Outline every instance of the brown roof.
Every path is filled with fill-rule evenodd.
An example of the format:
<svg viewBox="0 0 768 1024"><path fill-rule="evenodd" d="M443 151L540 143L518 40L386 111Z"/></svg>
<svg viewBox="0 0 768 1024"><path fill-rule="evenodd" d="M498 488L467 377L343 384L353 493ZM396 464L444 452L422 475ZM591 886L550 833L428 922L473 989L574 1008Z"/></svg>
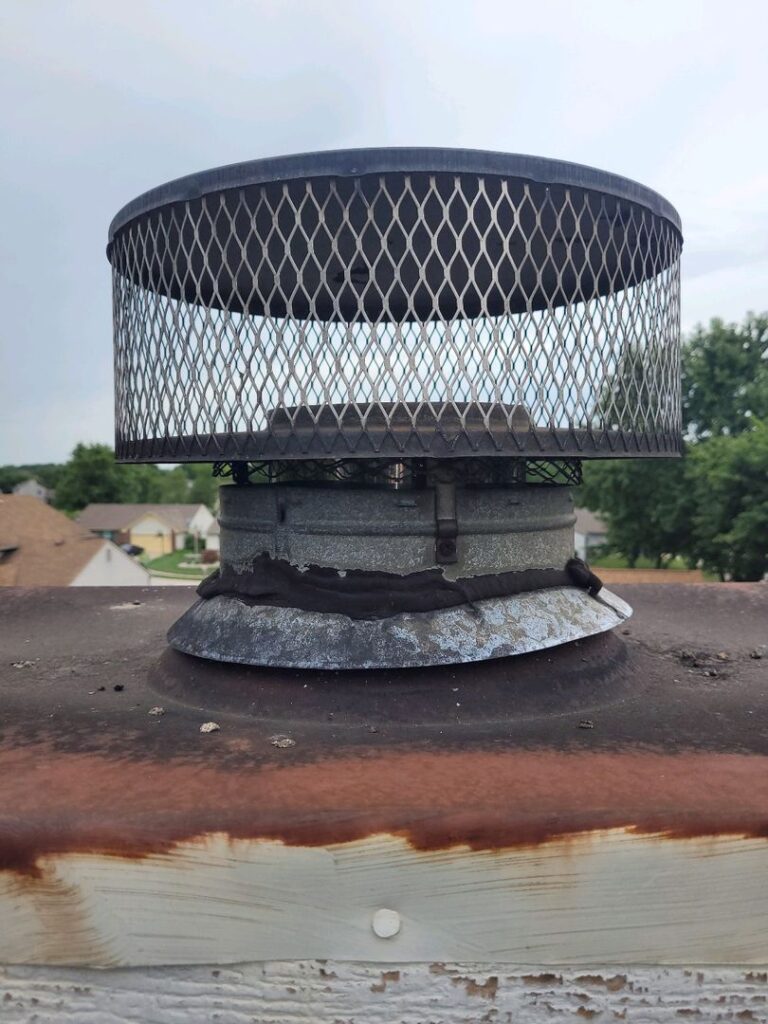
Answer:
<svg viewBox="0 0 768 1024"><path fill-rule="evenodd" d="M127 530L145 514L151 514L161 519L174 531L181 532L188 530L191 518L200 507L200 503L184 504L118 503L91 503L77 516L77 522L92 531L120 531Z"/></svg>
<svg viewBox="0 0 768 1024"><path fill-rule="evenodd" d="M699 570L659 569L615 569L599 567L595 570L603 583L611 587L616 584L697 584L715 586L721 585L713 583L707 584L703 573Z"/></svg>
<svg viewBox="0 0 768 1024"><path fill-rule="evenodd" d="M1 494L0 499L0 586L68 586L99 550L104 542L41 500L32 496Z"/></svg>
<svg viewBox="0 0 768 1024"><path fill-rule="evenodd" d="M575 532L582 534L607 534L607 524L590 510L585 508L575 508L576 519Z"/></svg>

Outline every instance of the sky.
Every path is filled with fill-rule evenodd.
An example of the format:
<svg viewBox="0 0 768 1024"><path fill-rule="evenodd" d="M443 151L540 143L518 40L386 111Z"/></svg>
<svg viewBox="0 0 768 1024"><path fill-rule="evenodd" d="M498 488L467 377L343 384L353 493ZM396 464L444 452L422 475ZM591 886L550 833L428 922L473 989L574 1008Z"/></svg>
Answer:
<svg viewBox="0 0 768 1024"><path fill-rule="evenodd" d="M111 443L113 436L111 285L105 250L109 220L129 199L164 181L205 168L270 155L359 146L453 146L527 153L584 163L636 179L670 199L683 218L683 330L716 316L732 321L768 308L768 4L763 0L542 0L524 4L511 0L55 0L0 0L0 464L63 461L78 441Z"/></svg>

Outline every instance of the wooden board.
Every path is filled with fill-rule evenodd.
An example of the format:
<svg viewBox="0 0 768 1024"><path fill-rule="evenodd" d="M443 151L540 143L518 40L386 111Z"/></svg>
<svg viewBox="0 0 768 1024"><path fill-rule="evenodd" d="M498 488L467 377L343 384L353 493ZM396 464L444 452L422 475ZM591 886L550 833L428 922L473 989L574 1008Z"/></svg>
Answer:
<svg viewBox="0 0 768 1024"><path fill-rule="evenodd" d="M751 838L669 839L612 829L494 853L466 849L416 851L406 840L389 835L324 847L287 846L271 841L232 840L220 835L181 844L168 853L138 859L74 853L44 858L40 877L9 875L0 880L0 962L110 966L212 963L321 957L386 963L452 959L546 965L588 964L768 964L768 841ZM395 937L380 939L372 929L373 914L383 908L398 912L401 926Z"/></svg>

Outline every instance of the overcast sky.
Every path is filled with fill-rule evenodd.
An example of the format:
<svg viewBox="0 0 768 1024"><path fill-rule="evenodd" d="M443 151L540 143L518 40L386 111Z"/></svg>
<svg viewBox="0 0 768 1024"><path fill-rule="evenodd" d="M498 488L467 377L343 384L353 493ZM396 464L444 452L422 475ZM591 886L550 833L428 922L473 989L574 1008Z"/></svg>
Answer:
<svg viewBox="0 0 768 1024"><path fill-rule="evenodd" d="M515 0L241 0L0 0L0 209L2 237L0 256L0 464L65 460L77 440L112 442L111 297L105 247L108 224L121 205L148 188L195 170L252 158L318 149L386 145L460 146L528 153L585 163L634 178L664 194L679 210L684 226L683 328L716 316L740 320L748 310L768 310L768 4L763 0L592 0L520 3Z"/></svg>

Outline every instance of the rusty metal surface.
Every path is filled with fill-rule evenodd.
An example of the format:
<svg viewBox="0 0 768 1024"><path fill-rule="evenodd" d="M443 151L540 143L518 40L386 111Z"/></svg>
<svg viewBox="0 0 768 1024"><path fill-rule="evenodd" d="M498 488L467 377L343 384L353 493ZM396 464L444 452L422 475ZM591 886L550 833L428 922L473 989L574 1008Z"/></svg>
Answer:
<svg viewBox="0 0 768 1024"><path fill-rule="evenodd" d="M597 600L579 587L560 587L479 601L470 608L466 605L423 612L406 612L377 619L353 619L347 614L251 604L227 594L199 600L169 631L168 640L177 651L203 658L252 665L312 669L402 669L427 665L446 666L512 656L552 647L610 630L631 617L631 607L603 588Z"/></svg>
<svg viewBox="0 0 768 1024"><path fill-rule="evenodd" d="M635 618L624 630L543 652L483 664L437 669L342 673L275 670L211 664L167 650L163 634L192 598L182 589L88 589L5 591L0 598L0 867L35 874L37 858L49 852L96 851L140 857L169 849L179 841L212 831L245 838L268 837L305 845L347 841L383 831L404 837L421 850L464 844L476 849L498 849L613 826L678 836L727 834L768 835L768 586L757 584L617 588L635 608ZM199 726L212 720L221 728L205 735Z"/></svg>

